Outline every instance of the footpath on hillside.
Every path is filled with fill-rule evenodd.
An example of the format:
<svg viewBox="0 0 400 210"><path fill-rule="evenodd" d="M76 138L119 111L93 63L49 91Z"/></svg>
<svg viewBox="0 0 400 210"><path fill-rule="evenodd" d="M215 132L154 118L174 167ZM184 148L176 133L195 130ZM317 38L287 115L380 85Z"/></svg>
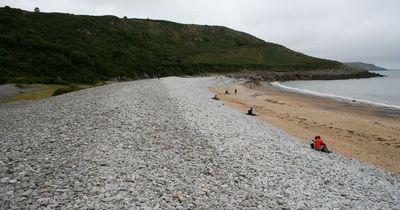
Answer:
<svg viewBox="0 0 400 210"><path fill-rule="evenodd" d="M400 177L337 154L325 154L310 150L309 146L287 135L279 129L237 111L218 101L211 100L212 94L207 87L216 83L215 78L180 78L170 77L113 84L75 92L34 102L9 103L0 105L0 166L0 209L23 208L77 208L114 209L118 208L149 209L203 208L220 209L252 208L257 209L300 208L351 208L368 209L372 208L393 209L400 208Z"/></svg>

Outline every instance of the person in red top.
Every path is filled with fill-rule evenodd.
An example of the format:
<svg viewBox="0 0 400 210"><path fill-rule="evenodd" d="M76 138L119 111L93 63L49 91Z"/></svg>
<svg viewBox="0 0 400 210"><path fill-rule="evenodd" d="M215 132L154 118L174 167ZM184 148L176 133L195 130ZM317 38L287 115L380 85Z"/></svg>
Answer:
<svg viewBox="0 0 400 210"><path fill-rule="evenodd" d="M331 152L327 147L325 143L323 141L320 136L315 136L315 137L312 143L311 142L311 147L316 150L324 152L331 153Z"/></svg>

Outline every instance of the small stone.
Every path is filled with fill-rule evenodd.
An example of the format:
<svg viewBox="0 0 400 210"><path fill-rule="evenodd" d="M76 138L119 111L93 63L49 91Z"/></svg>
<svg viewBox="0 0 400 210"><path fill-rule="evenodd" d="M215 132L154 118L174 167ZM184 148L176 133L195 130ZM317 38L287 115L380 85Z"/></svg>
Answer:
<svg viewBox="0 0 400 210"><path fill-rule="evenodd" d="M50 205L49 206L48 208L53 209L54 209L59 206L59 202L56 201Z"/></svg>
<svg viewBox="0 0 400 210"><path fill-rule="evenodd" d="M22 196L26 196L25 197L29 196L32 192L32 190L30 189L27 190L22 193Z"/></svg>
<svg viewBox="0 0 400 210"><path fill-rule="evenodd" d="M185 200L185 198L180 194L179 193L178 199L180 202L184 202Z"/></svg>
<svg viewBox="0 0 400 210"><path fill-rule="evenodd" d="M135 175L131 175L129 178L129 176L124 180L127 182L135 182L136 176Z"/></svg>
<svg viewBox="0 0 400 210"><path fill-rule="evenodd" d="M109 165L105 162L101 162L100 165L101 166L107 166Z"/></svg>
<svg viewBox="0 0 400 210"><path fill-rule="evenodd" d="M226 194L222 194L220 197L221 202L224 203L228 203L229 202L228 197L228 195Z"/></svg>
<svg viewBox="0 0 400 210"><path fill-rule="evenodd" d="M49 204L50 199L48 198L39 198L37 201L38 204L42 206L45 206Z"/></svg>
<svg viewBox="0 0 400 210"><path fill-rule="evenodd" d="M20 172L18 175L22 177L24 177L26 174L26 172Z"/></svg>
<svg viewBox="0 0 400 210"><path fill-rule="evenodd" d="M6 183L10 180L8 179L10 178L6 177L2 179L1 178L1 183Z"/></svg>
<svg viewBox="0 0 400 210"><path fill-rule="evenodd" d="M48 188L44 188L40 189L40 193L41 192L43 193L50 192L50 189Z"/></svg>
<svg viewBox="0 0 400 210"><path fill-rule="evenodd" d="M175 199L176 199L180 202L182 202L184 198L182 196L180 192L175 192L172 194L172 198Z"/></svg>
<svg viewBox="0 0 400 210"><path fill-rule="evenodd" d="M13 179L8 181L10 184L14 184L17 183L17 180Z"/></svg>

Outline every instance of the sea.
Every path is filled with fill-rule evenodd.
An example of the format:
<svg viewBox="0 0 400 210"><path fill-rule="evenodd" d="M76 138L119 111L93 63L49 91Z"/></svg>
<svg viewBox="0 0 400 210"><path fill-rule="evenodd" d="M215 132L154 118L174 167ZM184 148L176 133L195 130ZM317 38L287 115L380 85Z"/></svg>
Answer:
<svg viewBox="0 0 400 210"><path fill-rule="evenodd" d="M333 80L313 80L299 81L277 82L272 83L272 85L291 91L323 97L333 98L338 100L347 101L354 103L368 104L372 105L396 110L396 111L400 110L400 70L385 70L383 71L372 71L385 76L386 77L378 77L363 79Z"/></svg>

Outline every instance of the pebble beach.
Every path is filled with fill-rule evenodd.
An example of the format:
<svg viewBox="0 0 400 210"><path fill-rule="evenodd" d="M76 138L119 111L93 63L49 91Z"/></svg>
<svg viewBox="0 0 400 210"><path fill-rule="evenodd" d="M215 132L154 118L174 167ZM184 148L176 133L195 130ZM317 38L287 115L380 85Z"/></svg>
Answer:
<svg viewBox="0 0 400 210"><path fill-rule="evenodd" d="M339 154L328 154L311 150L308 144L287 134L278 128L227 106L221 101L210 100L213 95L208 88L222 83L217 78L187 78L169 77L158 80L154 79L116 83L62 95L38 101L0 104L0 209L238 209L400 209L400 176Z"/></svg>

